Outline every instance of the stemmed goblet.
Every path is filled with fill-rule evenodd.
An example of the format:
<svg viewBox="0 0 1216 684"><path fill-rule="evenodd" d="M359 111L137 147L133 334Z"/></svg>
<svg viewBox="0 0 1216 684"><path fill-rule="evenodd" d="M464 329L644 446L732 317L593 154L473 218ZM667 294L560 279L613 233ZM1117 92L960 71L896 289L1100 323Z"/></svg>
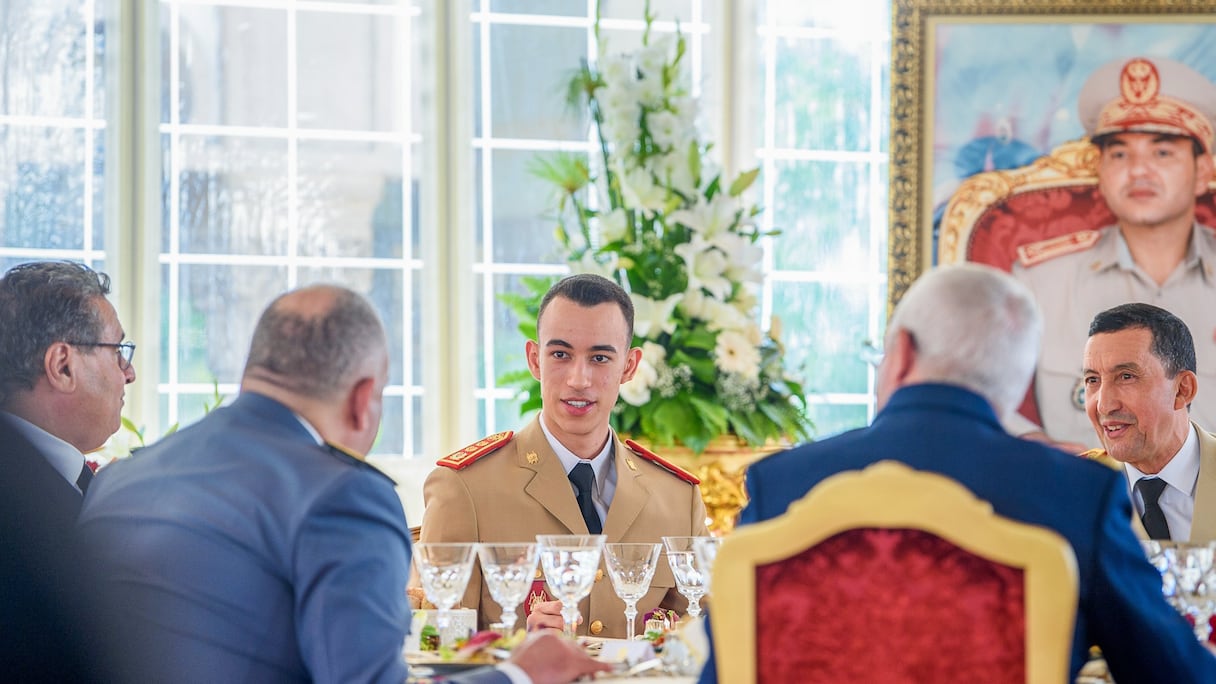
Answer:
<svg viewBox="0 0 1216 684"><path fill-rule="evenodd" d="M1163 555L1168 565L1168 572L1174 577L1176 589L1176 606L1180 612L1192 618L1195 637L1206 644L1211 631L1209 621L1213 612L1213 601L1216 596L1216 579L1213 575L1213 566L1216 559L1216 547L1212 544L1177 543L1162 543Z"/></svg>
<svg viewBox="0 0 1216 684"><path fill-rule="evenodd" d="M413 556L426 598L437 607L437 628L443 641L449 642L450 612L463 597L471 575L476 544L470 543L419 542L415 544Z"/></svg>
<svg viewBox="0 0 1216 684"><path fill-rule="evenodd" d="M678 589L688 600L688 616L697 617L701 615L700 599L707 593L706 581L707 576L696 557L694 541L699 537L687 536L663 536L662 540L666 549L667 558L675 579Z"/></svg>
<svg viewBox="0 0 1216 684"><path fill-rule="evenodd" d="M533 543L478 543L478 553L481 564L483 578L491 595L502 609L502 617L490 627L506 635L514 632L518 619L517 610L531 587L537 563L537 545Z"/></svg>
<svg viewBox="0 0 1216 684"><path fill-rule="evenodd" d="M659 555L662 547L657 543L611 543L604 546L605 561L610 579L616 593L626 604L625 614L627 621L627 639L633 640L637 638L635 631L635 622L637 614L637 603L649 590L658 562Z"/></svg>
<svg viewBox="0 0 1216 684"><path fill-rule="evenodd" d="M573 638L580 615L578 603L591 592L600 563L605 535L537 535L540 563L550 590L561 602L565 634Z"/></svg>
<svg viewBox="0 0 1216 684"><path fill-rule="evenodd" d="M712 592L711 582L714 563L723 538L713 536L695 537L693 544L695 556L704 575L704 583L707 595Z"/></svg>

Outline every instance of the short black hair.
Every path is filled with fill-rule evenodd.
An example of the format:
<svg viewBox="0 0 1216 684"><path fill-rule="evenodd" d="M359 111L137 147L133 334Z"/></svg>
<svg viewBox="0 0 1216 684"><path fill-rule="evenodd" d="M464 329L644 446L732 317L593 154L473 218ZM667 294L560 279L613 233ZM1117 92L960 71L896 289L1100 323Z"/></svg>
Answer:
<svg viewBox="0 0 1216 684"><path fill-rule="evenodd" d="M570 300L583 307L590 307L609 302L618 304L627 324L628 338L626 344L632 346L635 315L633 303L628 293L618 283L599 275L588 273L582 273L564 277L551 287L542 299L537 317L538 330L545 311L551 301L559 296Z"/></svg>
<svg viewBox="0 0 1216 684"><path fill-rule="evenodd" d="M48 348L55 342L99 342L104 326L97 300L110 293L110 277L104 273L96 272L83 263L64 261L40 261L20 264L10 269L0 280L0 405L6 404L14 391L33 389L37 380L43 373L43 360Z"/></svg>
<svg viewBox="0 0 1216 684"><path fill-rule="evenodd" d="M1150 352L1161 361L1168 376L1172 378L1184 370L1195 372L1197 367L1195 350L1192 335L1185 323L1169 311L1150 304L1138 302L1123 304L1098 313L1093 319L1088 330L1088 336L1131 329L1147 329L1152 337Z"/></svg>

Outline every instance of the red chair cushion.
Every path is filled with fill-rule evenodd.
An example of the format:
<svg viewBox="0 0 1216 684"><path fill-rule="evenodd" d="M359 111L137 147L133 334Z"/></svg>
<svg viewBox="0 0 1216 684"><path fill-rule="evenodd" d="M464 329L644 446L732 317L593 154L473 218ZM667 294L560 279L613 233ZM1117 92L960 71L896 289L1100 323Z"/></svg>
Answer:
<svg viewBox="0 0 1216 684"><path fill-rule="evenodd" d="M849 682L1024 683L1025 625L1023 571L985 560L924 531L905 529L856 529L839 534L789 559L756 567L758 682Z"/></svg>

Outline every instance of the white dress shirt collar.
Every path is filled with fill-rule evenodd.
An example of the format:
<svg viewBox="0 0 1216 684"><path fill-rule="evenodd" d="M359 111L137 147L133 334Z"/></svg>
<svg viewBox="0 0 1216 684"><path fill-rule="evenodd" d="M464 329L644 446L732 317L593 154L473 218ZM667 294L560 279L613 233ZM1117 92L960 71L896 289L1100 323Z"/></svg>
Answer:
<svg viewBox="0 0 1216 684"><path fill-rule="evenodd" d="M1156 476L1167 483L1158 501L1165 515L1172 541L1189 541L1194 507L1194 498L1200 466L1200 452L1197 434L1193 425L1188 428L1187 438L1180 449ZM1133 502L1138 514L1142 515L1144 510L1143 499L1135 489L1136 483L1141 479L1154 476L1146 475L1126 462L1124 466Z"/></svg>
<svg viewBox="0 0 1216 684"><path fill-rule="evenodd" d="M542 415L539 420L541 428L551 448L559 459L567 475L580 463L585 462L591 465L595 475L593 499L601 521L607 521L607 512L613 498L617 480L614 455L615 435L609 427L609 437L600 452L590 460L581 459L559 441L549 430Z"/></svg>

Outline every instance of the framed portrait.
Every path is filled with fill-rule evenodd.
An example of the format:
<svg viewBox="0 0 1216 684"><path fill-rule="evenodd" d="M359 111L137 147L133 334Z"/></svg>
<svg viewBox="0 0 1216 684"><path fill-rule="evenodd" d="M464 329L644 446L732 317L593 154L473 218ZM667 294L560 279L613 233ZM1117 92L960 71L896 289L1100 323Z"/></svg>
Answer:
<svg viewBox="0 0 1216 684"><path fill-rule="evenodd" d="M986 171L1024 168L1054 151L1086 136L1077 111L1077 95L1091 73L1106 62L1125 57L1166 57L1182 62L1216 82L1216 0L1172 0L1168 3L1126 0L897 0L893 6L890 186L889 303L893 307L914 279L935 263L941 217L951 197L966 179Z"/></svg>

